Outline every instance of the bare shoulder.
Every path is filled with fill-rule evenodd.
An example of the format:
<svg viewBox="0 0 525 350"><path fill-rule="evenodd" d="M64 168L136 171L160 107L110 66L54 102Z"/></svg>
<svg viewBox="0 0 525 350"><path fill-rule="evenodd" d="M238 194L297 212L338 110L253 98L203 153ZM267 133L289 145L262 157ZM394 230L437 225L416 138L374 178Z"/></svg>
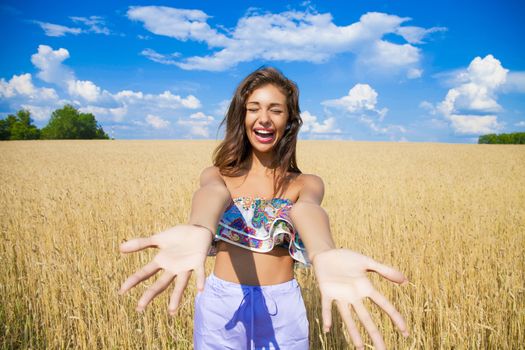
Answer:
<svg viewBox="0 0 525 350"><path fill-rule="evenodd" d="M200 175L200 185L201 187L216 182L221 184L225 184L221 174L219 168L215 166L209 166L202 170L201 174Z"/></svg>
<svg viewBox="0 0 525 350"><path fill-rule="evenodd" d="M319 187L324 188L324 183L321 177L317 175L313 174L307 174L303 173L298 176L297 180L301 187L307 186L309 187L313 186L314 187Z"/></svg>
<svg viewBox="0 0 525 350"><path fill-rule="evenodd" d="M317 204L321 204L324 196L324 183L321 177L317 175L313 174L301 174L297 180L300 186L300 192L298 201L303 201L314 202Z"/></svg>

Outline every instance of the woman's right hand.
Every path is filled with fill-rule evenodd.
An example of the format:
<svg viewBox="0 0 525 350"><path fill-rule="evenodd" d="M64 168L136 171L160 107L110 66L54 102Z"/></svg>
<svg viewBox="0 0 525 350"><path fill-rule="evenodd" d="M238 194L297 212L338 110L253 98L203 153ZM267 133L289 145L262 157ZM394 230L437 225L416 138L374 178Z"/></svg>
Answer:
<svg viewBox="0 0 525 350"><path fill-rule="evenodd" d="M196 272L196 284L199 291L203 291L205 280L205 273L204 264L212 239L210 230L201 226L183 224L176 226L147 238L135 238L120 244L120 251L124 253L136 252L149 247L156 247L160 249L158 253L153 260L128 278L122 285L119 291L121 295L139 283L151 277L160 270L164 270L163 274L146 290L138 302L136 311L143 311L150 301L167 288L176 277L175 287L169 302L168 311L171 315L175 314L179 305L182 295L186 287L192 271Z"/></svg>

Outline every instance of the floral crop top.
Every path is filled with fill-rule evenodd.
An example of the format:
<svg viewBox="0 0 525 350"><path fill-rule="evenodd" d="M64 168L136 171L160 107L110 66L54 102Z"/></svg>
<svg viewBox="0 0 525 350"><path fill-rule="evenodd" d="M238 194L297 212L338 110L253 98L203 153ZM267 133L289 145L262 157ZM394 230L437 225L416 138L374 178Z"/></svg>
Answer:
<svg viewBox="0 0 525 350"><path fill-rule="evenodd" d="M292 200L281 198L268 199L245 197L238 197L233 199L220 220L208 256L216 255L216 244L220 240L257 252L269 252L275 247L282 247L288 249L290 255L295 261L304 267L311 265L304 245L300 238L298 233L294 228L288 215L293 204Z"/></svg>

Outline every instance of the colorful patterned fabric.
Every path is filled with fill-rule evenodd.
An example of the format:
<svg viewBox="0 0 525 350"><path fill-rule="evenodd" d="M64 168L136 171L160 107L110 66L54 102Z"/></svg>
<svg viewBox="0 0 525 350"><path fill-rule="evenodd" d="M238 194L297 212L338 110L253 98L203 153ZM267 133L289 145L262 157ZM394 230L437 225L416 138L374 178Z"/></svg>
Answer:
<svg viewBox="0 0 525 350"><path fill-rule="evenodd" d="M293 204L292 200L281 198L268 199L245 197L238 197L233 199L220 220L218 226L212 246L208 255L216 255L216 241L221 240L257 252L269 252L276 246L287 248L291 257L297 262L305 266L310 266L306 251L298 233L294 228L289 217L289 212Z"/></svg>

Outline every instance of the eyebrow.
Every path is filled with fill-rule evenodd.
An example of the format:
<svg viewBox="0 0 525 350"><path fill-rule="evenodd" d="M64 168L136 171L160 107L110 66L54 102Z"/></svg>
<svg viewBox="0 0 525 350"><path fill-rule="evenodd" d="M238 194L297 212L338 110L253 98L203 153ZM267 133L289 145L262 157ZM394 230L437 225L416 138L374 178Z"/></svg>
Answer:
<svg viewBox="0 0 525 350"><path fill-rule="evenodd" d="M270 106L271 107L275 106L284 107L284 105L280 103L277 103L273 102L275 103L270 103L269 107ZM247 104L253 104L260 105L260 103L255 101L249 101L251 102L247 102Z"/></svg>

